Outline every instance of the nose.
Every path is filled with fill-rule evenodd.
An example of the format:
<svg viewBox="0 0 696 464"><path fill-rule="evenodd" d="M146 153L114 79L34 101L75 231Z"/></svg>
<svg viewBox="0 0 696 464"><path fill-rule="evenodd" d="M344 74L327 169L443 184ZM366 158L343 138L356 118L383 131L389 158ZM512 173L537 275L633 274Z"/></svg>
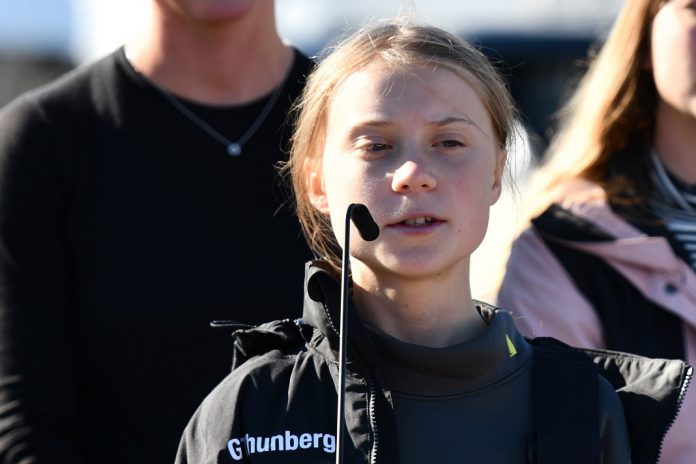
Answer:
<svg viewBox="0 0 696 464"><path fill-rule="evenodd" d="M423 165L412 161L407 161L394 172L392 180L392 188L395 192L406 193L433 190L436 186L437 182L435 176L430 173Z"/></svg>

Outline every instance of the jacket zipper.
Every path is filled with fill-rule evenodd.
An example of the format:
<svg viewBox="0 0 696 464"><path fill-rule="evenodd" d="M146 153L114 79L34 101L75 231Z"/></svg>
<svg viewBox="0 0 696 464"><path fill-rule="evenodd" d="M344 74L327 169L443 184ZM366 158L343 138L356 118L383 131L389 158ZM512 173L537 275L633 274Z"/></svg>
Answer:
<svg viewBox="0 0 696 464"><path fill-rule="evenodd" d="M376 394L375 390L374 383L368 380L368 384L370 391L370 396L368 404L368 412L370 420L370 423L373 434L373 446L370 455L370 464L376 464L377 460L377 453L379 441L379 434L375 415L374 410L375 394Z"/></svg>
<svg viewBox="0 0 696 464"><path fill-rule="evenodd" d="M375 403L376 391L369 368L352 346L349 339L349 352L359 363L364 373L365 380L368 387L368 410L369 424L373 437L373 442L370 454L370 464L377 464L377 454L379 442L379 433L375 413ZM320 288L323 294L322 305L326 316L333 331L340 337L339 332L326 305L326 293L324 287L320 283Z"/></svg>
<svg viewBox="0 0 696 464"><path fill-rule="evenodd" d="M676 410L674 415L667 427L665 432L661 438L657 454L657 458L656 462L660 461L665 438L667 434L673 425L681 409L684 398L693 374L693 367L689 366L685 374L684 381L681 389L678 396Z"/></svg>
<svg viewBox="0 0 696 464"><path fill-rule="evenodd" d="M370 453L370 464L377 464L377 454L379 442L379 432L376 419L375 410L375 404L376 392L375 383L368 368L364 362L354 350L350 350L352 353L354 358L359 361L360 367L362 368L368 388L368 399L367 403L369 422L370 427L373 437L373 444Z"/></svg>

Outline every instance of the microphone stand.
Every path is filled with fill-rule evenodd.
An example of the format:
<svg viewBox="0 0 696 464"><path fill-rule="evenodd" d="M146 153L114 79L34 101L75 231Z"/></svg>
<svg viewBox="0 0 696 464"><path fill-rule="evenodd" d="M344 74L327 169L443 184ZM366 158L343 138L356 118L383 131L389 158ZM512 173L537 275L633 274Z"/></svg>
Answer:
<svg viewBox="0 0 696 464"><path fill-rule="evenodd" d="M346 375L345 368L348 346L348 334L347 330L348 320L349 280L351 278L349 249L350 245L350 229L351 221L354 222L362 238L367 241L375 240L379 234L379 228L371 216L367 207L361 204L354 203L349 205L346 212L345 223L344 243L342 255L341 286L340 322L339 332L340 336L339 354L337 424L336 429L336 464L343 464L343 457L345 430L344 424L345 406L345 391Z"/></svg>

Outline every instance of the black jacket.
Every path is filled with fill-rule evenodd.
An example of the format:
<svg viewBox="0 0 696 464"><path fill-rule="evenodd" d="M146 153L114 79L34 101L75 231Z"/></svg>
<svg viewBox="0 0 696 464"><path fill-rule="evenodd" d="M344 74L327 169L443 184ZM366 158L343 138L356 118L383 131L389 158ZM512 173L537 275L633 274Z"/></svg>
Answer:
<svg viewBox="0 0 696 464"><path fill-rule="evenodd" d="M339 285L317 262L308 266L305 283L306 290L303 320L274 321L255 328L235 331L235 356L233 372L208 396L191 420L182 438L176 463L228 463L241 462L264 463L298 462L307 463L332 463L335 457L337 351L339 342L336 326L339 304ZM399 463L398 445L390 392L380 380L379 363L370 334L352 309L349 316L350 333L348 373L346 381L346 422L348 433L345 452L345 463ZM686 366L681 365L648 374L660 376L667 372L672 377L664 382L661 389L643 382L639 387L648 390L651 403L659 402L669 395L668 422L674 416L677 402L675 390L681 390L687 377ZM596 350L593 355L597 364L617 376L631 396L631 383L647 372L634 363L635 356L623 360ZM571 348L553 341L551 350L543 340L534 342L536 353L543 353L542 361L552 361L552 384L558 358L574 360L566 356ZM625 433L601 435L605 446L628 449ZM658 446L666 428L661 426L638 437ZM466 456L472 462L486 462L484 446ZM530 436L530 451L518 462L536 462L537 453ZM615 414L601 409L594 416L599 424L614 420L606 415ZM638 374L636 379L628 379L618 373L624 368ZM467 435L488 434L487 430L466 430ZM611 463L628 462L628 451L617 454L626 457ZM577 399L560 395L563 404ZM599 405L607 404L606 398L600 398Z"/></svg>

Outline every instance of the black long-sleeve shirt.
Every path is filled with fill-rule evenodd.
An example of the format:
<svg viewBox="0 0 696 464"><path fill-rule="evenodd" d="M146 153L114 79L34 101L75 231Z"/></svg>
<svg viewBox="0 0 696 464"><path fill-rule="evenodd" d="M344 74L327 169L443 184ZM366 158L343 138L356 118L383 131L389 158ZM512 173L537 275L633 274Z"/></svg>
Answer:
<svg viewBox="0 0 696 464"><path fill-rule="evenodd" d="M203 397L228 372L231 360L228 334L208 328L210 320L229 319L250 323L301 315L302 264L309 256L296 220L283 202L287 197L278 180L274 164L282 158L288 129L282 129L291 100L297 95L312 63L298 52L282 93L262 126L249 140L239 157L229 157L224 147L188 119L130 67L122 50L15 101L0 111L0 463L172 463L182 429ZM269 96L241 107L204 106L185 102L192 111L232 141L239 139L261 112Z"/></svg>

